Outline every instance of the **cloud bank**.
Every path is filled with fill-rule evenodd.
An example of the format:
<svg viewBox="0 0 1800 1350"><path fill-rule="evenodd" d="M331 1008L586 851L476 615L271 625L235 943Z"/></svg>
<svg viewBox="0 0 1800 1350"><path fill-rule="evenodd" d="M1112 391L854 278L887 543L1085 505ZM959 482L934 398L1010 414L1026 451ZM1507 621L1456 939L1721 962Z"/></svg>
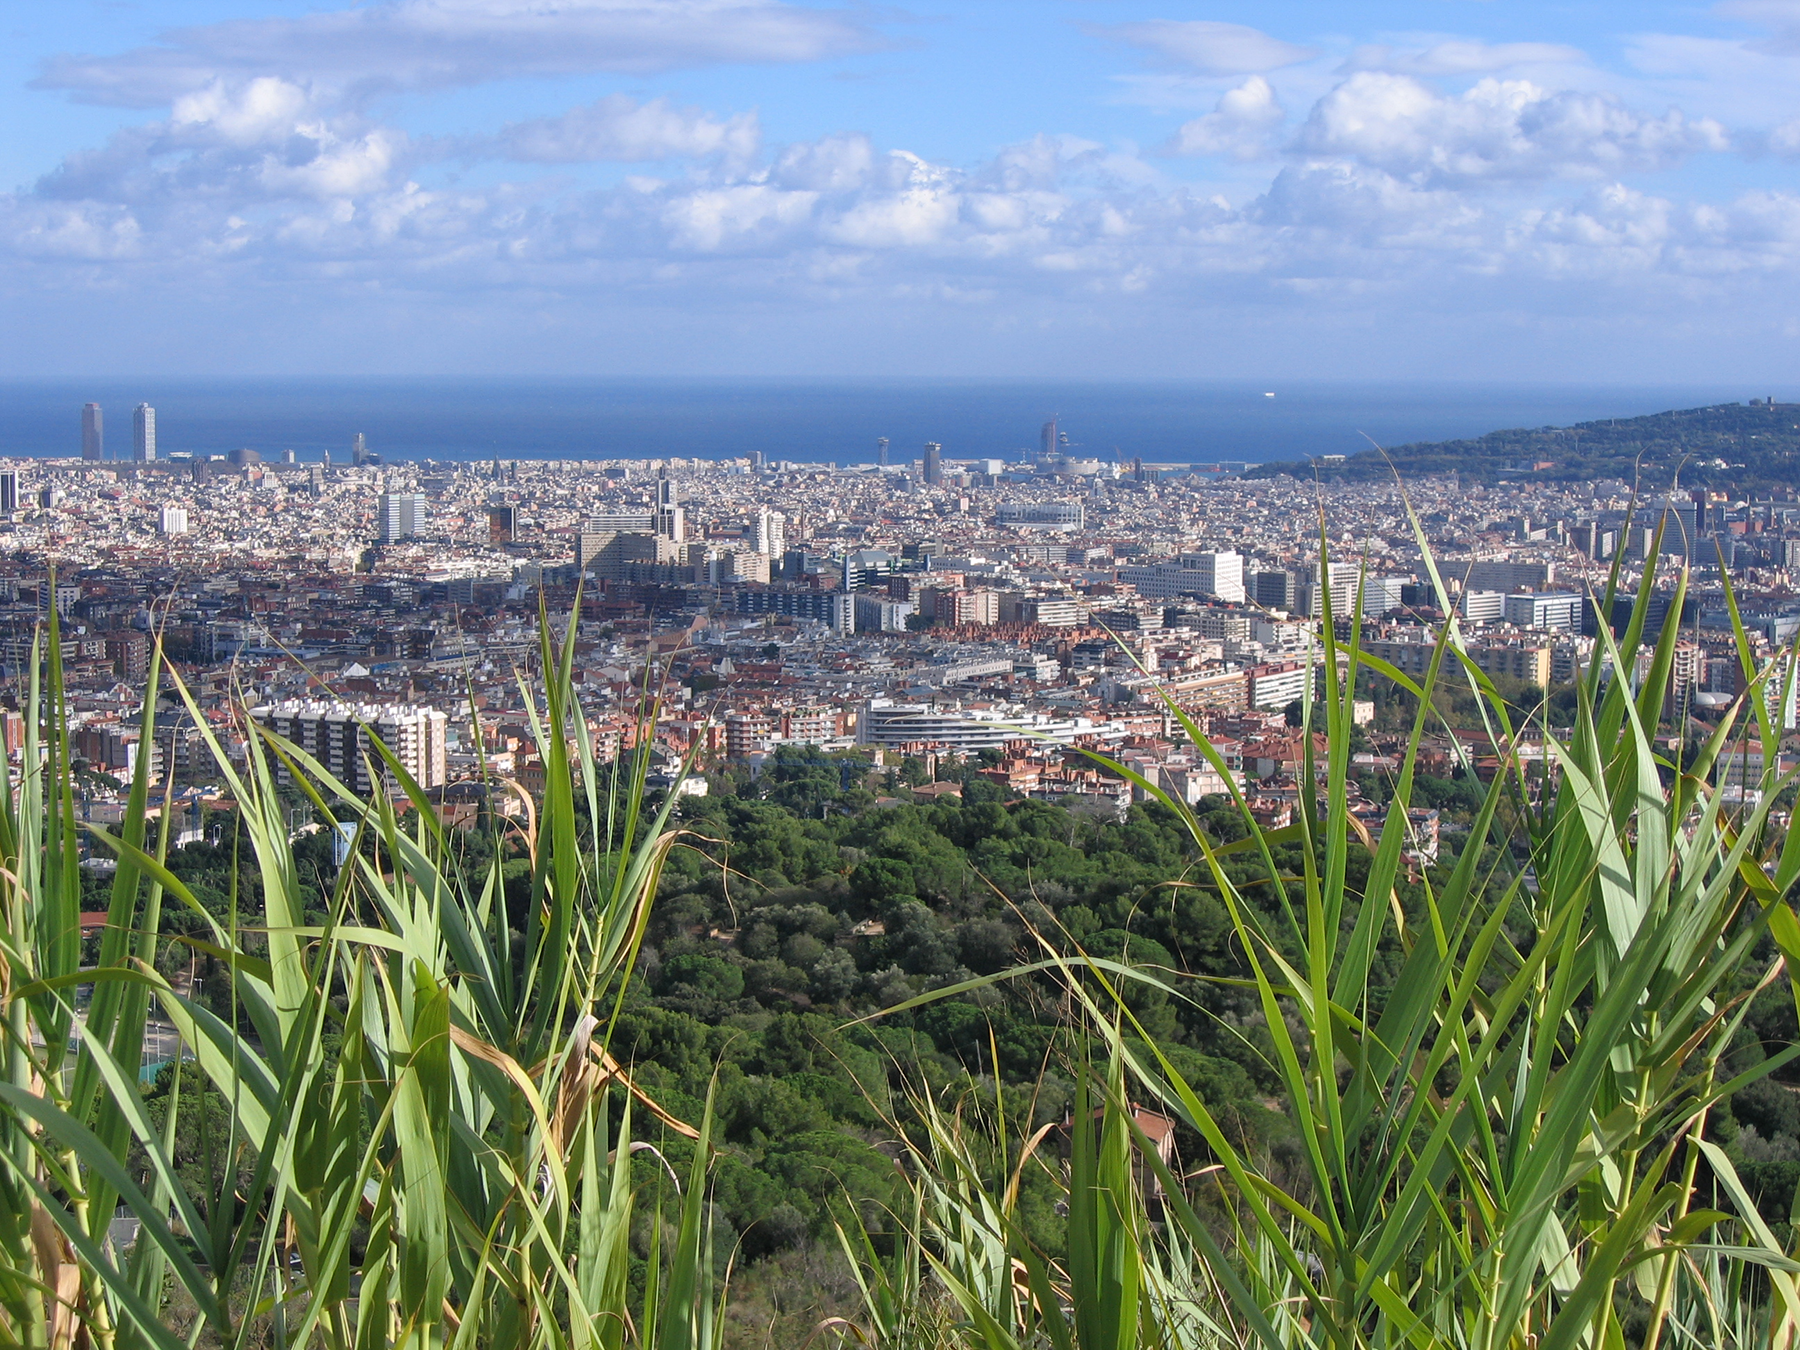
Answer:
<svg viewBox="0 0 1800 1350"><path fill-rule="evenodd" d="M1102 333L1141 323L1177 328L1191 315L1450 313L1459 305L1533 314L1687 312L1790 291L1800 264L1800 194L1772 187L1703 201L1650 181L1685 163L1735 147L1800 156L1800 118L1748 138L1701 114L1554 82L1556 69L1585 70L1582 52L1556 44L1432 38L1331 52L1228 23L1159 21L1114 26L1106 34L1211 87L1211 110L1180 124L1152 151L1048 132L998 149L981 163L953 164L849 130L769 146L755 109L698 107L661 95L615 93L475 136L413 136L378 114L378 92L575 71L656 72L702 64L812 61L872 47L879 39L846 14L755 0L391 0L368 8L175 30L152 48L51 62L41 82L84 98L163 110L65 161L31 187L0 199L0 284L41 304L178 285L198 306L252 293L314 307L377 305L396 318L441 304L540 313L626 307L682 317L780 315L865 333L871 317L903 310L998 335L1032 325ZM1210 183L1191 176L1193 163L1223 166ZM575 169L635 165L594 181ZM458 166L496 166L470 179Z"/></svg>

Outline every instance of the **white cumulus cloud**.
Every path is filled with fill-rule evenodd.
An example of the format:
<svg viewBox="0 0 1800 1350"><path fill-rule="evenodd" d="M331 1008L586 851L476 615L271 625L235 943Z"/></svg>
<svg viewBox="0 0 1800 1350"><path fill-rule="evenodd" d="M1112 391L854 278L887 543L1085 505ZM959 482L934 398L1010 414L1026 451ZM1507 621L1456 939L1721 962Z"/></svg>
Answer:
<svg viewBox="0 0 1800 1350"><path fill-rule="evenodd" d="M1528 81L1484 79L1459 96L1447 96L1409 76L1360 71L1318 101L1296 141L1296 148L1312 155L1347 157L1398 175L1439 182L1598 176L1665 168L1698 151L1727 148L1725 130L1708 119L1691 120L1675 109L1658 118L1638 114L1610 96L1544 89Z"/></svg>
<svg viewBox="0 0 1800 1350"><path fill-rule="evenodd" d="M1267 79L1256 74L1240 85L1225 92L1212 112L1183 124L1167 144L1167 152L1176 155L1224 155L1241 161L1260 157L1268 150L1271 135L1285 122L1286 114Z"/></svg>

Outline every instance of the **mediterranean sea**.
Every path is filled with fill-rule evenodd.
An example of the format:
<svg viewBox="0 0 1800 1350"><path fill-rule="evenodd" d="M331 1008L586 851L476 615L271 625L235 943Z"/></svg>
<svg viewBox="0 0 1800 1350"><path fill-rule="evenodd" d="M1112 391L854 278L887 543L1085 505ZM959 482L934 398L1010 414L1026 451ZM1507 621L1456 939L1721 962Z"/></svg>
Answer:
<svg viewBox="0 0 1800 1350"><path fill-rule="evenodd" d="M728 458L760 452L766 460L873 462L878 437L889 437L894 464L915 459L926 440L940 441L945 458L1019 458L1052 415L1079 456L1178 464L1281 459L1475 435L1504 428L1557 425L1795 392L1759 388L1393 384L1018 381L919 379L877 381L398 378L182 379L106 378L0 382L0 457L79 456L81 406L90 401L103 405L107 458L130 458L133 406L146 401L156 409L160 452L216 454L247 446L274 460L291 448L302 462L347 462L352 439L359 431L385 460Z"/></svg>

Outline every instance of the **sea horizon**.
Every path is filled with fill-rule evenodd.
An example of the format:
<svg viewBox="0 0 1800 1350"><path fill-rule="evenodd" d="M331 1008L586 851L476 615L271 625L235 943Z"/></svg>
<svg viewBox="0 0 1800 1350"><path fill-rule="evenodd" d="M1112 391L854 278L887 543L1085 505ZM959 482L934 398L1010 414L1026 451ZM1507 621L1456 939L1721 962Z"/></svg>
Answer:
<svg viewBox="0 0 1800 1350"><path fill-rule="evenodd" d="M886 379L471 377L275 377L216 379L113 377L0 380L0 456L66 459L80 454L80 408L90 400L103 406L108 460L130 459L133 406L146 401L156 408L160 454L221 454L245 446L272 460L291 448L301 461L346 460L356 433L387 461L690 459L723 460L759 453L768 461L874 463L878 437L888 437L893 464L915 459L926 441L938 441L945 459L1000 458L1015 461L1037 443L1042 423L1055 416L1074 453L1087 457L1156 463L1260 462L1472 436L1509 428L1551 426L1769 396L1753 386L1277 381Z"/></svg>

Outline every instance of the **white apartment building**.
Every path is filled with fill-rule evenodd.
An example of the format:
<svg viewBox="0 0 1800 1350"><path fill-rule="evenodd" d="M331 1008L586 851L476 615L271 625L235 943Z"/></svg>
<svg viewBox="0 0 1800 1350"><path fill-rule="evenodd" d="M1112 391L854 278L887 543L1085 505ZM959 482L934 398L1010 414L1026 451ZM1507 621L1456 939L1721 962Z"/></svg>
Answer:
<svg viewBox="0 0 1800 1350"><path fill-rule="evenodd" d="M447 780L446 715L436 709L410 704L385 705L314 700L289 700L252 709L251 716L260 724L300 746L350 790L367 797L379 786L392 790L396 782L369 741L378 737L421 788L441 787Z"/></svg>
<svg viewBox="0 0 1800 1350"><path fill-rule="evenodd" d="M781 558L786 548L786 516L780 511L763 508L758 511L752 523L751 549L758 554L777 559Z"/></svg>
<svg viewBox="0 0 1800 1350"><path fill-rule="evenodd" d="M1147 599L1172 599L1187 595L1205 596L1240 603L1246 599L1243 578L1243 558L1234 552L1182 553L1176 563L1120 568L1118 574L1119 581L1134 586L1139 595Z"/></svg>
<svg viewBox="0 0 1800 1350"><path fill-rule="evenodd" d="M189 515L184 507L173 505L166 505L161 508L159 523L159 533L164 536L175 536L188 534L190 526Z"/></svg>

